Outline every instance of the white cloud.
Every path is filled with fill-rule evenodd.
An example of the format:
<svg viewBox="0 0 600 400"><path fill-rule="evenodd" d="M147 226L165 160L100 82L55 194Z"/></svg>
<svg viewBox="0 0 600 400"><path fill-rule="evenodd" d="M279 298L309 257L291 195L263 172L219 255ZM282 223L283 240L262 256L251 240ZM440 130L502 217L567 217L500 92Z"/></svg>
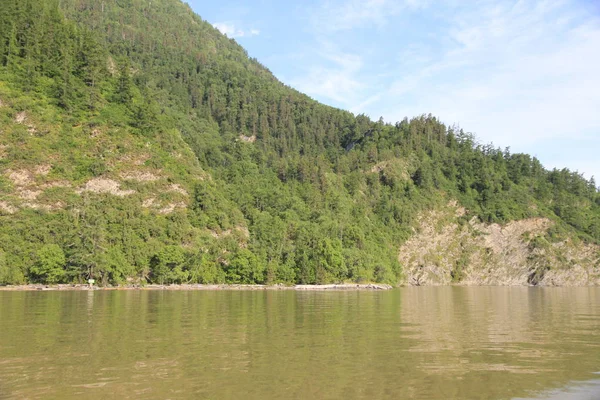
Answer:
<svg viewBox="0 0 600 400"><path fill-rule="evenodd" d="M580 13L565 1L544 1L491 4L488 0L466 10L455 10L446 33L449 40L436 60L395 80L383 95L381 101L371 105L392 121L426 112L434 113L447 123L458 123L466 129L475 132L483 142L492 141L503 146L511 146L519 151L535 152L537 144L561 138L577 138L595 132L600 149L600 55L600 18ZM576 148L564 150L572 153L560 159L573 168L584 165L588 168L586 176L600 174L600 161L580 163ZM549 155L539 154L540 159L554 163Z"/></svg>
<svg viewBox="0 0 600 400"><path fill-rule="evenodd" d="M212 25L222 33L231 38L247 37L256 36L260 34L260 30L256 29L251 29L247 31L237 28L233 23L229 22L221 22L219 23L215 23Z"/></svg>
<svg viewBox="0 0 600 400"><path fill-rule="evenodd" d="M315 46L307 54L310 65L302 76L290 80L291 84L313 96L358 113L364 112L376 118L381 115L390 122L425 113L432 113L448 124L458 123L467 130L475 132L482 142L489 142L536 155L550 166L585 167L586 176L600 176L600 161L590 157L581 162L576 139L591 136L600 149L600 16L599 10L577 0L491 0L420 2L404 0L333 0L313 12L310 19ZM549 150L550 143L559 143L557 151Z"/></svg>
<svg viewBox="0 0 600 400"><path fill-rule="evenodd" d="M593 111L599 108L600 66L600 26L581 26L554 33L557 20L550 15L556 9L547 2L532 3L531 8L523 10L497 9L464 15L464 22L451 29L451 36L456 42L437 63L432 64L424 71L416 72L392 84L392 94L419 92L417 106L426 107L433 112L455 118L487 139L502 138L524 142L587 131L593 128L600 129L600 113ZM462 25L469 25L470 29L462 29Z"/></svg>
<svg viewBox="0 0 600 400"><path fill-rule="evenodd" d="M322 43L316 55L325 62L320 65L311 66L308 71L303 77L292 80L291 85L308 94L326 98L347 107L359 100L359 93L363 90L365 86L356 76L362 67L363 63L362 57L355 54L338 52L331 44Z"/></svg>
<svg viewBox="0 0 600 400"><path fill-rule="evenodd" d="M339 31L348 30L367 25L373 25L381 27L387 24L389 19L404 9L409 8L411 9L423 7L428 1L408 0L349 0L340 2L326 2L313 16L313 25L320 31Z"/></svg>

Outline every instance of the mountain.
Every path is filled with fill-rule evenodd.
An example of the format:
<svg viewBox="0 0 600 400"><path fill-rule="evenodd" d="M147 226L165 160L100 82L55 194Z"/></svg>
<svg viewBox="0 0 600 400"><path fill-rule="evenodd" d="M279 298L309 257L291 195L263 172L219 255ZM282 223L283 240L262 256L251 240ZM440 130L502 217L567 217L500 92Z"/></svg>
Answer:
<svg viewBox="0 0 600 400"><path fill-rule="evenodd" d="M178 0L4 0L0 5L0 283L70 283L95 278L102 284L211 282L258 283L388 282L394 284L600 284L600 197L595 182L567 169L547 171L536 158L478 143L473 135L445 125L429 114L389 124L323 105L283 84L233 40L221 34Z"/></svg>

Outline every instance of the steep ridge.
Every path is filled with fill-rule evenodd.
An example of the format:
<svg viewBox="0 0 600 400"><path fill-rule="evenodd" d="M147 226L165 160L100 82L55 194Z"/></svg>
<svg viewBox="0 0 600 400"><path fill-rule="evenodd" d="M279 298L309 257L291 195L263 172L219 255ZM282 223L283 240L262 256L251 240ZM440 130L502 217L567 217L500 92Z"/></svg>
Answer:
<svg viewBox="0 0 600 400"><path fill-rule="evenodd" d="M471 134L444 125L429 114L391 125L322 105L279 82L267 69L178 0L60 0L6 0L0 7L0 283L47 282L81 282L92 276L104 283L274 283L383 282L403 284L598 284L596 246L600 239L600 198L595 182L567 170L546 171L535 158L479 144ZM444 215L443 232L430 231L425 221L438 221Z"/></svg>

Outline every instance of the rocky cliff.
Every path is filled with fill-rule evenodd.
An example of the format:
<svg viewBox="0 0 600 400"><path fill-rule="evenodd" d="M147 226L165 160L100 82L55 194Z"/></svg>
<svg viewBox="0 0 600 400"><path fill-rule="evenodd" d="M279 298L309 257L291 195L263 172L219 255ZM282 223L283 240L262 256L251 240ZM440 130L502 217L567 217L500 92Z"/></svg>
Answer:
<svg viewBox="0 0 600 400"><path fill-rule="evenodd" d="M404 268L405 278L403 284L412 286L457 284L464 285L525 285L558 286L600 285L600 246L587 243L556 231L554 222L547 218L533 218L509 222L505 225L481 223L477 217L469 218L465 209L458 206L456 202L451 202L445 207L438 210L425 212L418 219L418 226L414 235L400 248L398 259Z"/></svg>

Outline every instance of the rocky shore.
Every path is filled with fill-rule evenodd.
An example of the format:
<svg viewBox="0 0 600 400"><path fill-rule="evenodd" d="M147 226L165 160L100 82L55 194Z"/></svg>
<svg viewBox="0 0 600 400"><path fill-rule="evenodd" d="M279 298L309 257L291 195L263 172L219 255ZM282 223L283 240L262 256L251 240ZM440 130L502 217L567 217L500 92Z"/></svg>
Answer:
<svg viewBox="0 0 600 400"><path fill-rule="evenodd" d="M286 290L309 291L332 291L365 290L391 290L392 286L385 284L338 284L316 285L297 285L293 286L279 285L260 285L226 284L192 284L170 285L135 285L113 286L106 286L102 287L79 284L67 285L42 285L31 284L27 285L18 285L0 286L0 291L77 291L100 290L156 290L179 291L223 290Z"/></svg>

